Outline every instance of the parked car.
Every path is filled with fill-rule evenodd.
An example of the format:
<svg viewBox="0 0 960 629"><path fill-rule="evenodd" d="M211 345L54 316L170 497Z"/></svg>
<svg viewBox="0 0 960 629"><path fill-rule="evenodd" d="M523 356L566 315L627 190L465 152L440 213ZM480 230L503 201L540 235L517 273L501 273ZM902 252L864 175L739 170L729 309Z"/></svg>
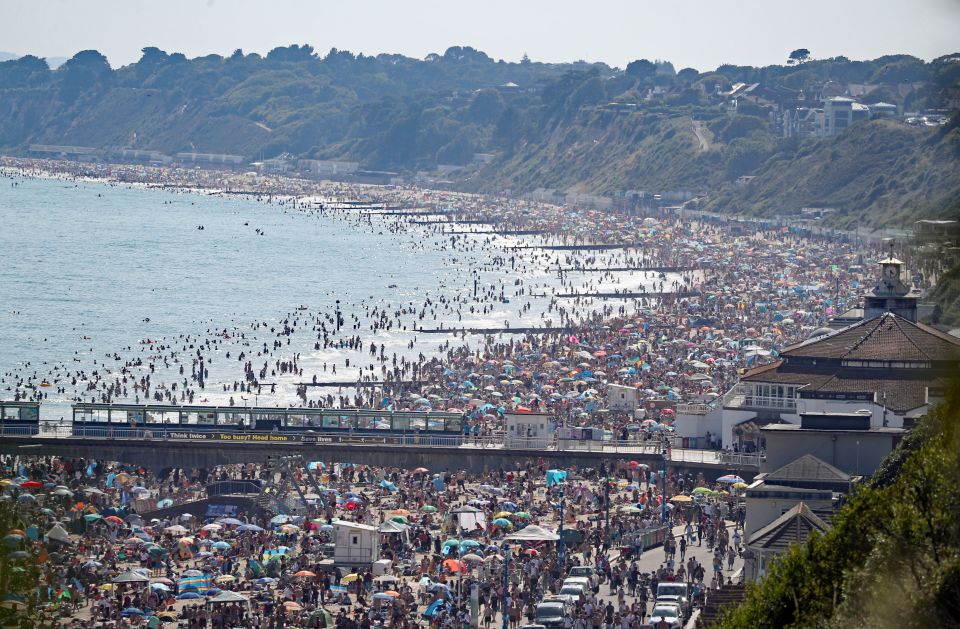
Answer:
<svg viewBox="0 0 960 629"><path fill-rule="evenodd" d="M571 583L563 585L559 593L561 595L570 595L574 597L577 602L582 601L586 599L587 589L583 583Z"/></svg>
<svg viewBox="0 0 960 629"><path fill-rule="evenodd" d="M575 566L570 568L569 573L569 577L585 577L589 579L591 587L596 587L599 583L599 576L595 568L591 566Z"/></svg>
<svg viewBox="0 0 960 629"><path fill-rule="evenodd" d="M673 603L661 603L657 602L650 615L650 626L655 628L662 618L668 622L671 629L682 629L683 616L679 606Z"/></svg>
<svg viewBox="0 0 960 629"><path fill-rule="evenodd" d="M570 614L570 606L562 600L548 600L538 604L535 610L534 618L537 624L541 625L547 629L560 629L564 627L565 619Z"/></svg>
<svg viewBox="0 0 960 629"><path fill-rule="evenodd" d="M685 583L669 582L662 582L657 585L656 598L657 605L662 602L667 603L674 603L678 605L685 616L691 611L689 586Z"/></svg>

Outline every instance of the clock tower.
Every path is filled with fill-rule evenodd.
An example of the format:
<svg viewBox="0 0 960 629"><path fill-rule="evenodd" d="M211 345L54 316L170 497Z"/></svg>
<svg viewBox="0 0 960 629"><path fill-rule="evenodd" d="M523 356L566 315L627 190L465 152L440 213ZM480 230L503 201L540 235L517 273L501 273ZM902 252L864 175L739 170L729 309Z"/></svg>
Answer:
<svg viewBox="0 0 960 629"><path fill-rule="evenodd" d="M893 244L891 240L888 256L878 262L881 269L880 279L877 285L864 296L864 319L871 319L886 312L891 312L912 322L917 322L917 306L921 291L902 281L904 263L893 256Z"/></svg>

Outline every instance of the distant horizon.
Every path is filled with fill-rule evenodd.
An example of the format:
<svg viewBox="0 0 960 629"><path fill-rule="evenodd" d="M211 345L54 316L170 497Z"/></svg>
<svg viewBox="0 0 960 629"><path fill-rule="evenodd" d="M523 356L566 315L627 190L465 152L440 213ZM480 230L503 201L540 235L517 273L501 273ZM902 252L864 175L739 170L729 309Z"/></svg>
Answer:
<svg viewBox="0 0 960 629"><path fill-rule="evenodd" d="M907 54L927 61L957 52L960 27L960 1L928 0L910 4L884 0L809 0L802 10L758 0L679 0L666 4L597 0L587 9L572 0L530 0L520 3L495 0L451 4L428 0L397 3L386 0L359 0L355 3L321 3L296 0L259 0L134 2L123 0L91 0L81 3L64 0L8 0L0 8L0 40L4 49L16 54L68 59L81 50L99 50L115 69L138 61L141 49L150 46L196 58L211 54L228 56L236 49L264 55L273 47L309 43L322 57L331 47L363 55L400 54L417 60L457 45L474 47L496 60L519 62L524 55L540 63L600 62L619 69L636 59L669 60L677 70L689 66L702 72L727 64L758 67L784 64L793 49L807 48L815 60L842 56L862 61L892 54Z"/></svg>
<svg viewBox="0 0 960 629"><path fill-rule="evenodd" d="M357 55L376 57L380 55L399 55L409 58L422 61L428 56L434 54L443 55L446 50L452 47L470 47L485 54L495 62L520 63L522 60L500 59L481 49L464 44L452 44L443 49L435 51L421 57L414 57L398 52L384 51L368 54L343 48L339 50ZM47 55L31 52L24 53L0 50L0 63L6 60L15 60L29 55L48 61L60 62L51 67L54 69L84 50L92 50L105 54L96 48L87 48L68 55ZM842 54L823 58L811 56L810 61L819 61L839 57L846 57L850 62L871 61L879 57L906 55L915 57L927 63L944 56L960 56L960 48L956 51L943 53L934 57L924 58L905 52L894 51L873 57L858 58ZM528 57L531 63L555 64L596 63L605 64L611 68L623 70L626 65L620 66L601 60L572 59L564 61L539 59ZM201 58L212 55L218 55L225 58L230 56L237 48L224 52L213 51L188 55L181 51L155 46L167 54L183 54L190 60ZM710 67L694 67L700 74L713 71L725 65L758 67L783 66L789 65L785 62L762 64L748 64L722 62ZM272 49L294 45L304 45L305 41L277 45L267 51L241 49L245 56L255 54L265 57ZM643 57L650 61L671 63L677 71L691 66L682 66L667 58L655 57ZM114 63L107 55L108 61L112 69L116 70L138 62L140 57L133 61L121 64ZM316 56L321 59L330 51L313 48ZM143 48L151 47L146 44Z"/></svg>

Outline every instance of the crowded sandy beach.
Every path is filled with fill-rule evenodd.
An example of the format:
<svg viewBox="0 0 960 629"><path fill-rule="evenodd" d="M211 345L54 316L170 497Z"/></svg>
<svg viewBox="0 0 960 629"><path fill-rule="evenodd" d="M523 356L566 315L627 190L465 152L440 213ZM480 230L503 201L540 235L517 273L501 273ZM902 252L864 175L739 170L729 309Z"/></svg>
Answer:
<svg viewBox="0 0 960 629"><path fill-rule="evenodd" d="M386 235L403 248L433 246L477 271L456 285L433 287L414 301L378 296L319 310L290 295L289 310L272 318L140 339L103 357L89 356L54 365L3 365L0 398L18 401L242 406L252 396L258 406L444 411L464 416L463 432L474 437L502 436L509 413L545 413L559 426L596 428L618 441L670 444L677 404L712 404L734 384L742 370L774 360L782 347L805 338L847 307L871 281L863 259L877 253L849 238L815 238L780 227L742 231L738 223L661 210L630 215L414 188L383 188L216 171L4 159L3 185L14 187L28 178L49 177L78 186L160 187L171 195L225 195ZM549 469L543 460L517 460L516 468L474 473L456 469L403 469L311 461L292 478L302 498L281 509L253 505L224 514L177 509L206 497L212 484L233 481L272 485L276 470L256 464L155 471L110 461L106 452L102 461L19 455L3 457L5 597L0 607L30 612L40 626L321 627L519 625L572 628L680 626L712 592L739 581L742 564L743 489L750 478L670 473L665 477L628 457L609 467ZM607 398L613 384L639 390L642 413L611 410ZM368 540L363 559L338 557L339 534Z"/></svg>

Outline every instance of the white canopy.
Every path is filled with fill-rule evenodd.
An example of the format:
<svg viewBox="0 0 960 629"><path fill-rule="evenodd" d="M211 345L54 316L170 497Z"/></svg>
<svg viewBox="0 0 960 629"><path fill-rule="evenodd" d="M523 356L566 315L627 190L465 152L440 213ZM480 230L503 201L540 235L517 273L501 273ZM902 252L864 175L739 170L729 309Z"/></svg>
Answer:
<svg viewBox="0 0 960 629"><path fill-rule="evenodd" d="M451 512L451 517L456 518L460 530L467 532L474 530L478 528L485 529L487 524L486 517L483 511L471 506L462 506L455 509Z"/></svg>
<svg viewBox="0 0 960 629"><path fill-rule="evenodd" d="M71 543L68 532L58 523L55 523L52 527L46 534L47 539L67 544Z"/></svg>
<svg viewBox="0 0 960 629"><path fill-rule="evenodd" d="M521 530L505 537L506 540L517 541L555 541L559 540L559 535L549 530L537 525L530 525Z"/></svg>
<svg viewBox="0 0 960 629"><path fill-rule="evenodd" d="M208 599L207 604L222 603L248 603L249 599L244 596L228 590L224 590L215 596Z"/></svg>

